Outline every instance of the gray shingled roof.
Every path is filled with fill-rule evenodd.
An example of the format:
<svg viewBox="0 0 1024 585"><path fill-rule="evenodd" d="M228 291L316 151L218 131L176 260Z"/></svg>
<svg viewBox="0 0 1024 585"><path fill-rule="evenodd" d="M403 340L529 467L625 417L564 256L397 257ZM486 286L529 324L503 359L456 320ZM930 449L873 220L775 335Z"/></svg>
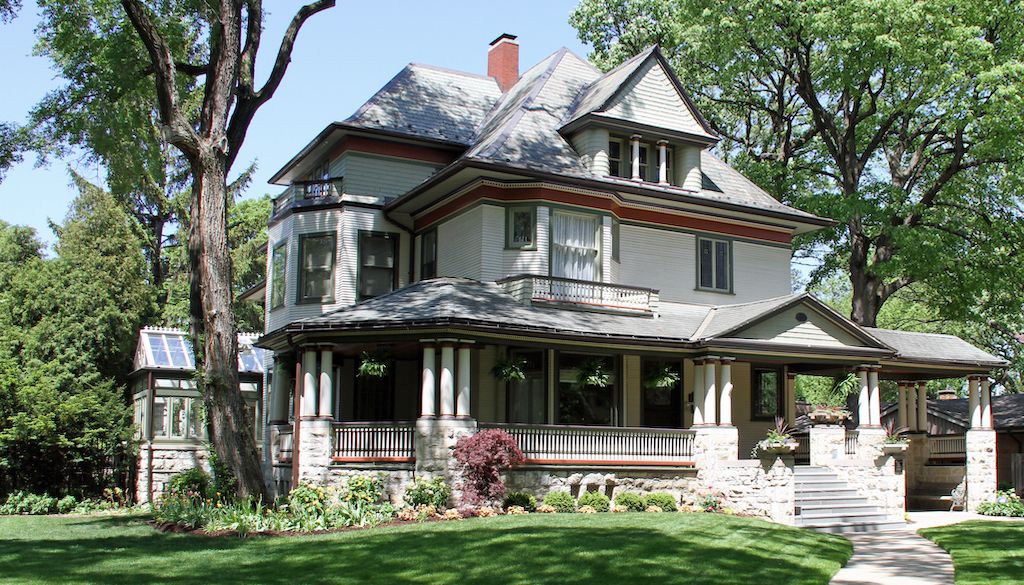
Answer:
<svg viewBox="0 0 1024 585"><path fill-rule="evenodd" d="M991 400L993 417L993 425L996 430L1024 429L1024 394L1009 394L1005 395L993 396ZM942 415L966 428L969 427L968 399L960 398L961 399L943 400L928 399L928 411ZM884 411L889 412L896 410L897 406L894 402L885 406Z"/></svg>
<svg viewBox="0 0 1024 585"><path fill-rule="evenodd" d="M938 359L968 364L987 365L996 367L1005 365L1005 361L984 351L953 335L902 331L864 327L866 331L884 343L897 350L899 356L905 359L931 361Z"/></svg>
<svg viewBox="0 0 1024 585"><path fill-rule="evenodd" d="M627 79L643 65L646 60L656 48L651 46L593 81L581 92L563 120L562 124L566 125L587 114L597 110L606 104Z"/></svg>

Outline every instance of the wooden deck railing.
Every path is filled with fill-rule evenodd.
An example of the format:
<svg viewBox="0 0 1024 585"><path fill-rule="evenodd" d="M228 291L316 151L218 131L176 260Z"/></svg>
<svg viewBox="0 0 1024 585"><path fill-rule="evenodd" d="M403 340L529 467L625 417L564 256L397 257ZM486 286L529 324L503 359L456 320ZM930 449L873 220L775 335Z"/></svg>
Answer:
<svg viewBox="0 0 1024 585"><path fill-rule="evenodd" d="M525 456L528 464L597 465L676 466L693 466L693 431L669 429L625 427L593 427L558 425L492 424L481 424L480 427L501 428L514 437Z"/></svg>
<svg viewBox="0 0 1024 585"><path fill-rule="evenodd" d="M966 453L966 439L964 435L941 435L937 436L930 436L928 439L929 457L949 457L964 456Z"/></svg>
<svg viewBox="0 0 1024 585"><path fill-rule="evenodd" d="M414 422L381 422L379 423L334 423L334 439L333 460L337 462L415 462L414 433Z"/></svg>
<svg viewBox="0 0 1024 585"><path fill-rule="evenodd" d="M514 276L498 281L510 295L522 302L533 301L567 303L601 309L648 313L656 312L658 300L658 291L648 288L539 275L524 274Z"/></svg>
<svg viewBox="0 0 1024 585"><path fill-rule="evenodd" d="M288 430L279 430L277 437L277 462L288 462L292 460L293 450L293 432L291 428L286 429Z"/></svg>

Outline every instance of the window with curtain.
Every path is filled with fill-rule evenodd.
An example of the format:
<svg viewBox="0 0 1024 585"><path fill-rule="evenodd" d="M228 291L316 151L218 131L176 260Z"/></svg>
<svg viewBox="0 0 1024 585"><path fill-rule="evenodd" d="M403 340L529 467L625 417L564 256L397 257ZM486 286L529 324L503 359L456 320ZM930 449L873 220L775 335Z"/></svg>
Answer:
<svg viewBox="0 0 1024 585"><path fill-rule="evenodd" d="M300 252L299 290L300 302L318 302L322 303L333 302L334 284L335 234L319 234L302 236L299 242Z"/></svg>
<svg viewBox="0 0 1024 585"><path fill-rule="evenodd" d="M398 274L397 248L399 240L399 235L394 233L368 232L362 231L359 235L359 277L358 292L359 300L363 300L389 293L397 288Z"/></svg>
<svg viewBox="0 0 1024 585"><path fill-rule="evenodd" d="M698 273L699 277L698 288L726 292L731 291L731 242L727 240L717 240L705 238L698 238Z"/></svg>
<svg viewBox="0 0 1024 585"><path fill-rule="evenodd" d="M551 225L551 276L590 281L600 281L600 241L599 234L600 216L562 213L553 213Z"/></svg>
<svg viewBox="0 0 1024 585"><path fill-rule="evenodd" d="M277 308L284 305L285 301L286 287L287 243L287 240L275 246L273 250L271 272L271 294L270 303L271 309Z"/></svg>

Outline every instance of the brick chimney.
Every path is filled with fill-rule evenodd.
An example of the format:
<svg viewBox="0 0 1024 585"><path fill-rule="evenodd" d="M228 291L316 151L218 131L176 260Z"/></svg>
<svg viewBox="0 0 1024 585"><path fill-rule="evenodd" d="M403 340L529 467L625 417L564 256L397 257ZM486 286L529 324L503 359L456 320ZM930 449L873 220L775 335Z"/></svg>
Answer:
<svg viewBox="0 0 1024 585"><path fill-rule="evenodd" d="M519 77L519 46L516 41L517 36L505 33L500 36L490 43L490 47L488 51L488 66L487 75L495 79L503 94L507 92L517 81Z"/></svg>

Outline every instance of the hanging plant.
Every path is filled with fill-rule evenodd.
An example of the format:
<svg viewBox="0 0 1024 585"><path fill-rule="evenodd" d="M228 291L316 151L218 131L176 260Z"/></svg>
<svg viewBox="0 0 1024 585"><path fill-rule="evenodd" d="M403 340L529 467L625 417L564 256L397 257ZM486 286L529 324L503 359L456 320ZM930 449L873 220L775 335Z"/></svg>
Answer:
<svg viewBox="0 0 1024 585"><path fill-rule="evenodd" d="M498 362L492 369L492 374L497 378L506 382L521 381L525 380L526 376L524 371L527 364L526 359L520 359L510 358L506 360Z"/></svg>
<svg viewBox="0 0 1024 585"><path fill-rule="evenodd" d="M388 372L388 364L386 360L380 356L376 356L364 351L361 353L359 366L358 367L357 376L362 377L370 377L381 378L386 376Z"/></svg>
<svg viewBox="0 0 1024 585"><path fill-rule="evenodd" d="M580 367L578 378L578 383L582 386L594 386L602 388L609 386L611 382L611 374L608 372L606 362L603 358L593 358L583 363Z"/></svg>
<svg viewBox="0 0 1024 585"><path fill-rule="evenodd" d="M647 378L646 385L650 388L672 388L676 386L680 379L680 375L669 366L666 366Z"/></svg>

